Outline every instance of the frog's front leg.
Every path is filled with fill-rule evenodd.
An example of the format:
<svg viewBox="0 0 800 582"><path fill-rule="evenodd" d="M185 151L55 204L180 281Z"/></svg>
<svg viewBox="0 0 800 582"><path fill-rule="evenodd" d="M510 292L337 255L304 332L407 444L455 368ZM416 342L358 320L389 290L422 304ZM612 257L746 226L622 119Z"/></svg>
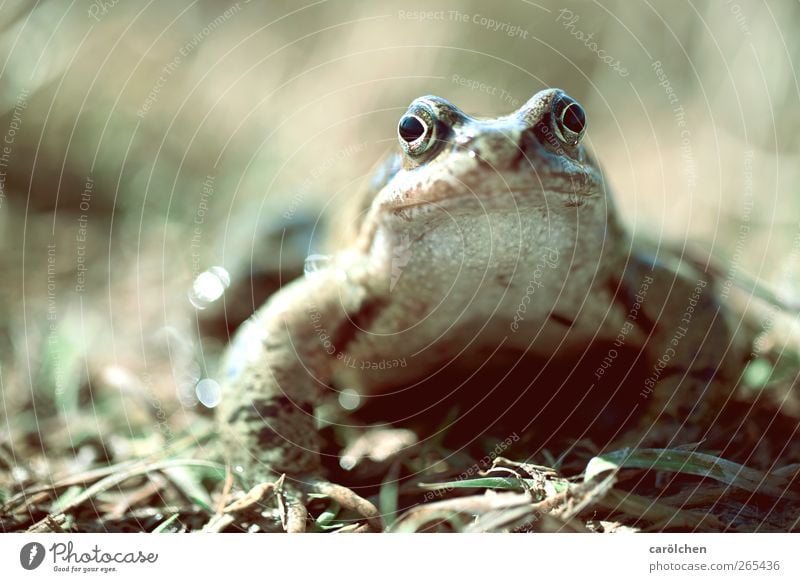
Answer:
<svg viewBox="0 0 800 582"><path fill-rule="evenodd" d="M251 481L259 482L272 479L284 472L287 476L285 487L289 530L302 530L305 525L304 496L309 493L319 493L330 496L344 506L354 510L368 519L373 527L380 527L380 519L373 505L345 488L321 480L320 439L316 426L314 412L324 388L330 384L332 364L347 335L351 320L368 301L368 289L331 266L293 282L274 295L238 332L226 356L223 368L223 397L216 413L229 461Z"/></svg>
<svg viewBox="0 0 800 582"><path fill-rule="evenodd" d="M622 285L628 297L629 314L646 337L643 349L647 364L647 375L638 394L643 410L638 433L643 436L637 446L674 446L702 440L715 420L721 406L725 403L741 369L742 354L734 339L725 310L719 304L713 282L708 275L685 265L677 270L642 259L628 265Z"/></svg>

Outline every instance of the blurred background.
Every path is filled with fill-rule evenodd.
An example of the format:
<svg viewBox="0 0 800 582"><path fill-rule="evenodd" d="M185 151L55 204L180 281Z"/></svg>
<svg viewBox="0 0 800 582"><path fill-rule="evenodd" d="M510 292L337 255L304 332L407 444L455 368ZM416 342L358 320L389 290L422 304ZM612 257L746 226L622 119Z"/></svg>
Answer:
<svg viewBox="0 0 800 582"><path fill-rule="evenodd" d="M768 283L784 297L800 297L800 155L799 4L795 2L563 2L508 0L501 2L320 0L315 2L177 0L173 2L8 0L0 7L0 465L14 482L133 455L132 447L156 448L209 427L199 383L213 374L228 332L280 283L273 277L317 250L328 219L364 186L374 165L394 147L396 123L410 101L423 93L444 96L469 113L491 116L509 113L542 88L559 86L585 105L589 124L587 141L604 167L621 213L633 232L683 245L688 239L721 258L729 274L747 274ZM70 451L65 467L43 453L58 447Z"/></svg>

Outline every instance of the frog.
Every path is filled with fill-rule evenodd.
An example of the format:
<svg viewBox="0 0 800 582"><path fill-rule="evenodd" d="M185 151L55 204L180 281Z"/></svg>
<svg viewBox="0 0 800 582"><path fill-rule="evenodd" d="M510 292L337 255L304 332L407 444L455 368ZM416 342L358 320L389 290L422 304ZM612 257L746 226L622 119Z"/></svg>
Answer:
<svg viewBox="0 0 800 582"><path fill-rule="evenodd" d="M519 357L567 354L578 359L588 346L608 345L607 355L594 374L600 382L622 344L636 350L649 373L638 392L636 445L674 445L701 440L728 394L724 388L742 369L731 322L724 311L712 276L697 266L639 244L626 230L599 163L585 142L588 115L582 105L559 88L542 89L512 113L497 117L469 116L445 98L429 95L414 99L398 120L395 147L376 171L370 185L351 201L353 211L333 231L340 234L330 253L304 275L281 288L237 331L225 356L221 372L222 396L216 414L229 462L254 483L282 476L294 487L287 503L288 531L304 531L307 517L303 500L314 493L328 495L362 516L373 529L381 529L380 516L372 503L347 488L327 481L321 463L322 441L315 412L327 391L347 389L363 395L386 394L427 378L457 360L462 365L512 367ZM605 403L597 401L598 416Z"/></svg>

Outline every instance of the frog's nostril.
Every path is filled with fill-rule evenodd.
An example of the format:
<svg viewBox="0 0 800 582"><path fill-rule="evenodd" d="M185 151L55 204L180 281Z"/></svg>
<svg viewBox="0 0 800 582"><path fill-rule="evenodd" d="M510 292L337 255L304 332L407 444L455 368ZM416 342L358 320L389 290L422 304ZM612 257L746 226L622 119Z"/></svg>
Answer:
<svg viewBox="0 0 800 582"><path fill-rule="evenodd" d="M519 149L518 141L515 136L499 132L485 134L474 139L464 140L463 146L468 152L470 157L477 158L479 161L493 165L502 165L508 161L515 157L516 153Z"/></svg>
<svg viewBox="0 0 800 582"><path fill-rule="evenodd" d="M426 131L426 127L423 121L415 115L405 115L400 121L398 127L398 132L401 138L407 143L411 143L417 140L424 135Z"/></svg>

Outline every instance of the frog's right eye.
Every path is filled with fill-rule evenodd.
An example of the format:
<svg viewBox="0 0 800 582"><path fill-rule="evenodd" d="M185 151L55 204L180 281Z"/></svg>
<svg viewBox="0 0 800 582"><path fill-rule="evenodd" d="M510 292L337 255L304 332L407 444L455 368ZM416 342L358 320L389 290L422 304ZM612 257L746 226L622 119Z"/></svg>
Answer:
<svg viewBox="0 0 800 582"><path fill-rule="evenodd" d="M400 121L398 125L398 133L401 139L408 144L412 144L424 136L427 130L427 124L421 119L414 115L405 115Z"/></svg>
<svg viewBox="0 0 800 582"><path fill-rule="evenodd" d="M419 156L428 150L435 141L435 122L431 113L426 109L422 107L417 107L410 110L399 120L397 131L400 144L405 153L411 156Z"/></svg>
<svg viewBox="0 0 800 582"><path fill-rule="evenodd" d="M562 141L571 146L576 146L581 140L585 132L586 126L586 116L584 110L578 102L565 94L561 94L556 97L552 105L554 118L554 128L558 136Z"/></svg>

